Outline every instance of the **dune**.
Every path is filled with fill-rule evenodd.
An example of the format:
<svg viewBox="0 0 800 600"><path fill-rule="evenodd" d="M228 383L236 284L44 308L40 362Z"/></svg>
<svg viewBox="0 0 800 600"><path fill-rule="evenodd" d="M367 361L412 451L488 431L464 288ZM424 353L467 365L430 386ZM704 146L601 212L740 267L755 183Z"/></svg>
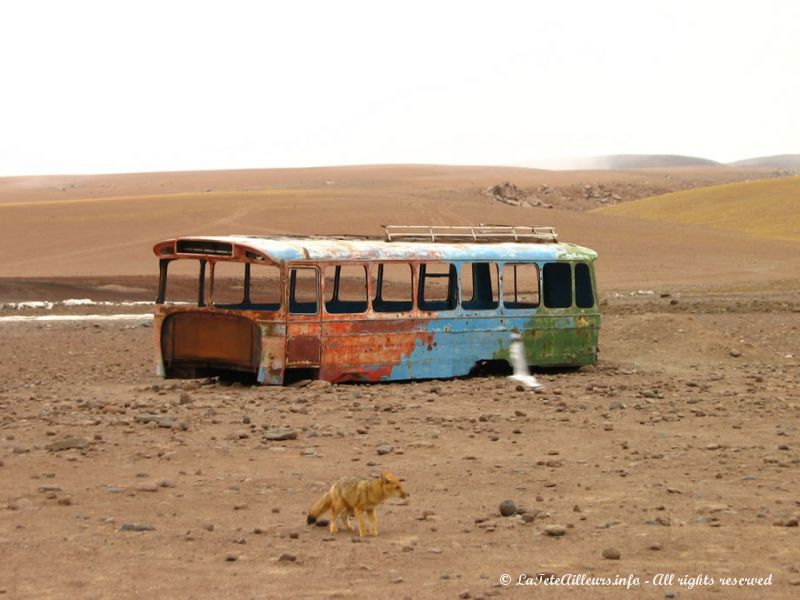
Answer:
<svg viewBox="0 0 800 600"><path fill-rule="evenodd" d="M788 177L715 186L638 200L596 210L597 214L631 217L646 220L704 227L742 233L752 236L789 241L800 241L800 177Z"/></svg>

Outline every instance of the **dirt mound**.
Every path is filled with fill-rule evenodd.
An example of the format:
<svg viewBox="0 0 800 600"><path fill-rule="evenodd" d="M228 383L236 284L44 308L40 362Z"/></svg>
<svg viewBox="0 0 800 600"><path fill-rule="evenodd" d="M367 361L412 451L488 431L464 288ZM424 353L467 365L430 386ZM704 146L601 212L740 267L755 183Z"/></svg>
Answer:
<svg viewBox="0 0 800 600"><path fill-rule="evenodd" d="M542 201L536 194L525 192L512 183L506 182L492 186L486 189L485 193L498 201L512 206L523 207L528 207L553 208L553 205ZM546 185L540 187L540 191L550 193L551 189Z"/></svg>

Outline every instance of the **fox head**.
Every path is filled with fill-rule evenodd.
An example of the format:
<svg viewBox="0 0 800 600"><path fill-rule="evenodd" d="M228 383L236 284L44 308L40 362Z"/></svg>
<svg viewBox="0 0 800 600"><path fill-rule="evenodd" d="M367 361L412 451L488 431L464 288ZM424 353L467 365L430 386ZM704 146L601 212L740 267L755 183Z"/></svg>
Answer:
<svg viewBox="0 0 800 600"><path fill-rule="evenodd" d="M383 490L387 496L398 496L402 498L407 498L409 495L403 488L399 480L390 472L386 471L381 474L381 482Z"/></svg>

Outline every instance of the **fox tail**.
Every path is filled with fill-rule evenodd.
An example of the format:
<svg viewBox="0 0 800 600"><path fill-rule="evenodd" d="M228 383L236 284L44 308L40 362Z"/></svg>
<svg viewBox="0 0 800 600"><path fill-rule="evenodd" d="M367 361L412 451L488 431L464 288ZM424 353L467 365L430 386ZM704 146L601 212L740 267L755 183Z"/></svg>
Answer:
<svg viewBox="0 0 800 600"><path fill-rule="evenodd" d="M313 524L318 520L316 519L331 507L331 496L330 492L327 492L317 500L311 507L308 512L307 521L309 525Z"/></svg>

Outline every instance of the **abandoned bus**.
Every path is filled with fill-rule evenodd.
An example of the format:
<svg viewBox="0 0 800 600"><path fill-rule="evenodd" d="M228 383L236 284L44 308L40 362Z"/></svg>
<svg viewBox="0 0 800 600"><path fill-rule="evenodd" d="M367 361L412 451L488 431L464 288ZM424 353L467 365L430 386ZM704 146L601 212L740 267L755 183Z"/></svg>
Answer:
<svg viewBox="0 0 800 600"><path fill-rule="evenodd" d="M384 239L348 238L232 236L176 238L156 243L154 250L161 267L154 323L157 369L163 377L193 377L236 372L252 375L261 384L280 384L306 377L334 382L405 380L465 376L483 366L507 363L512 333L521 333L531 366L579 366L596 362L600 321L594 273L595 251L559 241L553 227L515 226L446 227L386 226Z"/></svg>

